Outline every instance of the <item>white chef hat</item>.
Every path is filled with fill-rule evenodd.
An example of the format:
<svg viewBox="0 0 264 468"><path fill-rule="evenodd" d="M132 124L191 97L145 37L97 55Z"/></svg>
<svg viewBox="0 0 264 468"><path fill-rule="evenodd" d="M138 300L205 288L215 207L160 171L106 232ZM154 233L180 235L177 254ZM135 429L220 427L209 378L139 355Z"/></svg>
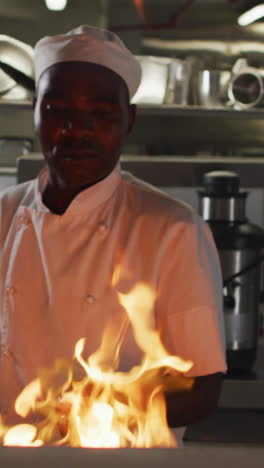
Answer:
<svg viewBox="0 0 264 468"><path fill-rule="evenodd" d="M141 67L139 63L117 35L110 31L100 28L82 25L62 35L51 36L47 36L41 39L36 43L34 59L36 85L42 73L50 66L59 62L76 61L88 62L105 66L115 72L126 82L129 91L130 99L134 95L140 83L141 77Z"/></svg>

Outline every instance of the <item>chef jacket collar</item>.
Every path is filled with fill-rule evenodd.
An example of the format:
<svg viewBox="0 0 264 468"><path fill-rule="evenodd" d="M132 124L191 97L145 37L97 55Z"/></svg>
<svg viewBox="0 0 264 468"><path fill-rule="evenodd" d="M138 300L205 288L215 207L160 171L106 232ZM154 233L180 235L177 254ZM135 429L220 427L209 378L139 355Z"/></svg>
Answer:
<svg viewBox="0 0 264 468"><path fill-rule="evenodd" d="M99 182L89 187L78 194L72 201L63 215L57 215L61 217L71 216L86 213L94 210L101 204L109 199L116 189L121 178L120 175L120 161L108 176ZM35 197L37 201L37 210L43 212L54 214L45 205L42 200L42 196L48 181L48 168L44 167L39 174L35 182Z"/></svg>

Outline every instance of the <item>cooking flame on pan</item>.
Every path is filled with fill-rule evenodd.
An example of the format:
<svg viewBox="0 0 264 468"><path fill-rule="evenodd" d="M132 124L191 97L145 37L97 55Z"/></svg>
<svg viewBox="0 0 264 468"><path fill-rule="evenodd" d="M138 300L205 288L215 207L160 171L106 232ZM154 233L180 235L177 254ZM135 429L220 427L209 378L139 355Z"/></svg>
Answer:
<svg viewBox="0 0 264 468"><path fill-rule="evenodd" d="M21 417L34 422L20 424L10 427L6 426L0 416L0 444L15 446L68 445L74 447L103 447L107 448L130 447L176 447L177 443L167 424L166 412L165 391L187 391L191 389L194 380L185 378L183 374L190 370L192 363L175 356L169 355L162 343L159 334L153 326L153 311L156 295L152 288L144 283L138 283L126 294L118 293L119 301L124 308L131 323L135 339L144 354L142 362L127 372L117 372L118 355L114 361L113 367L104 365L114 339L111 323L105 328L101 345L86 361L83 357L85 338L80 339L75 346L74 358L71 364L57 360L53 369L45 370L22 390L15 402L15 411ZM121 269L117 266L112 279L112 287L117 284ZM76 366L81 370L82 378L76 379L74 370Z"/></svg>

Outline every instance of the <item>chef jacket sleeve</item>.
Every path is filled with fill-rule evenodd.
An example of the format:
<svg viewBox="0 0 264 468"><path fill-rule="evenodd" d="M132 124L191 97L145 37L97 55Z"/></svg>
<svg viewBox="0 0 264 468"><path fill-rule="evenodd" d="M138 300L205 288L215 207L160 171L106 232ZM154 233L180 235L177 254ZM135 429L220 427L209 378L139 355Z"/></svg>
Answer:
<svg viewBox="0 0 264 468"><path fill-rule="evenodd" d="M222 278L218 255L209 227L197 214L191 212L190 219L174 223L166 232L161 248L161 254L160 273L157 304L156 318L163 342L170 354L177 355L193 362L193 366L186 376L200 376L226 371L224 326L223 311Z"/></svg>

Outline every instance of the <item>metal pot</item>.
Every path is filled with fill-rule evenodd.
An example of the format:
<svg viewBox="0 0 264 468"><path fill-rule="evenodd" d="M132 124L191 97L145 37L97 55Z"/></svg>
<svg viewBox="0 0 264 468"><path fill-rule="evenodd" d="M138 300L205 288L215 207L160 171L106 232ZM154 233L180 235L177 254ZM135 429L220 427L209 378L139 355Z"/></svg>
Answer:
<svg viewBox="0 0 264 468"><path fill-rule="evenodd" d="M191 88L191 82L192 72L194 68L195 63L195 59L192 57L187 57L184 61L176 58L172 59L169 65L169 73L168 78L167 89L165 99L165 104L174 104L182 106L185 106L189 104Z"/></svg>
<svg viewBox="0 0 264 468"><path fill-rule="evenodd" d="M228 99L227 90L230 78L231 78L231 72L227 70L205 69L198 72L194 94L195 98L195 104L197 104L207 108L224 107L227 103Z"/></svg>
<svg viewBox="0 0 264 468"><path fill-rule="evenodd" d="M164 103L167 85L169 70L169 66L171 59L165 57L143 56L136 56L141 66L142 72L142 76L140 85L137 91L132 100L133 103L150 104L154 104L159 105Z"/></svg>
<svg viewBox="0 0 264 468"><path fill-rule="evenodd" d="M175 58L148 56L136 56L141 65L142 71L142 76L141 83L132 101L133 103L150 104L154 104L158 105L163 104L187 105L190 88L190 81L192 73L193 60L191 59L182 60Z"/></svg>

